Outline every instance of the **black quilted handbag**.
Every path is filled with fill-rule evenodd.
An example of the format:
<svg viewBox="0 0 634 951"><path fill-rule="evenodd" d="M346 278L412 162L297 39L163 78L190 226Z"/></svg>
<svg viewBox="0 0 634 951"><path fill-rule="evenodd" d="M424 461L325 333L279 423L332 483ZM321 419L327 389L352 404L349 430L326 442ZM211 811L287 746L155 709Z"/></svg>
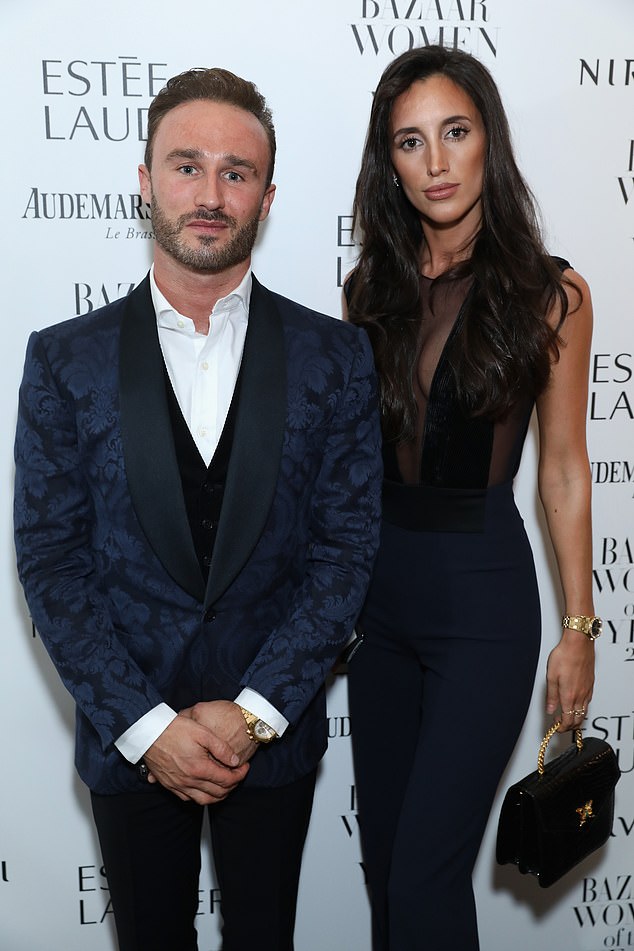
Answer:
<svg viewBox="0 0 634 951"><path fill-rule="evenodd" d="M616 756L609 743L596 737L583 738L579 730L575 731L574 741L568 749L545 765L546 746L560 725L556 723L547 733L540 746L537 770L510 787L503 802L498 827L496 854L498 864L515 863L522 873L535 874L541 887L548 887L595 850L605 844L612 830L615 788L620 772Z"/></svg>

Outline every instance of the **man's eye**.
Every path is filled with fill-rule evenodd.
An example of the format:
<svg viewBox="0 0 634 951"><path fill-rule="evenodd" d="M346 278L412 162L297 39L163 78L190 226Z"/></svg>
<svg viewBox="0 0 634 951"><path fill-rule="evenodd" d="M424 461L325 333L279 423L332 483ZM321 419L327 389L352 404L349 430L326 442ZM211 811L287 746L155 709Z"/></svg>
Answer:
<svg viewBox="0 0 634 951"><path fill-rule="evenodd" d="M194 166L190 165L185 165L178 168L180 172L185 175L190 175L194 174L196 170Z"/></svg>
<svg viewBox="0 0 634 951"><path fill-rule="evenodd" d="M233 182L242 181L242 177L240 174L235 171L230 171L228 172L227 173L227 179Z"/></svg>

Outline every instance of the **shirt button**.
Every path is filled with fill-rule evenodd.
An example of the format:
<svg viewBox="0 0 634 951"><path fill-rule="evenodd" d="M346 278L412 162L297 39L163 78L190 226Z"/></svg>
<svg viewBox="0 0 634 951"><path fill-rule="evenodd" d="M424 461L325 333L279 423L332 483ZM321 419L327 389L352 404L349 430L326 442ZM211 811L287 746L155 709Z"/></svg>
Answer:
<svg viewBox="0 0 634 951"><path fill-rule="evenodd" d="M177 326L181 329L185 327L185 322L181 319L180 318L177 322Z"/></svg>
<svg viewBox="0 0 634 951"><path fill-rule="evenodd" d="M207 361L203 361L201 364L201 368L203 371L207 371L209 369L209 365Z"/></svg>
<svg viewBox="0 0 634 951"><path fill-rule="evenodd" d="M204 427L199 427L198 431L198 435L202 438L206 437L208 433L208 430Z"/></svg>
<svg viewBox="0 0 634 951"><path fill-rule="evenodd" d="M203 519L201 523L202 527L206 530L212 530L214 526L213 520L206 518L204 519Z"/></svg>
<svg viewBox="0 0 634 951"><path fill-rule="evenodd" d="M216 616L212 609L206 611L204 615L204 621L209 623L214 621L216 618Z"/></svg>
<svg viewBox="0 0 634 951"><path fill-rule="evenodd" d="M212 560L211 555L205 555L202 560L205 567L209 567L211 564Z"/></svg>
<svg viewBox="0 0 634 951"><path fill-rule="evenodd" d="M209 482L205 482L202 484L202 488L208 495L213 495L215 491L215 485Z"/></svg>

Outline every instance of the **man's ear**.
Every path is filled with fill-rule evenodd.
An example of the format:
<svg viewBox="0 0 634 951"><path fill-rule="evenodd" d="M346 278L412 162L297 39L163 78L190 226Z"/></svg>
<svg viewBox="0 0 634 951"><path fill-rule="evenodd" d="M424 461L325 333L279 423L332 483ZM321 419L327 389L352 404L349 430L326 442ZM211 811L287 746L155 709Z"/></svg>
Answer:
<svg viewBox="0 0 634 951"><path fill-rule="evenodd" d="M259 221L263 221L267 218L275 195L276 187L273 183L267 187L262 200L259 217Z"/></svg>
<svg viewBox="0 0 634 951"><path fill-rule="evenodd" d="M138 173L141 196L146 203L151 203L152 197L151 177L149 169L144 164L138 165Z"/></svg>

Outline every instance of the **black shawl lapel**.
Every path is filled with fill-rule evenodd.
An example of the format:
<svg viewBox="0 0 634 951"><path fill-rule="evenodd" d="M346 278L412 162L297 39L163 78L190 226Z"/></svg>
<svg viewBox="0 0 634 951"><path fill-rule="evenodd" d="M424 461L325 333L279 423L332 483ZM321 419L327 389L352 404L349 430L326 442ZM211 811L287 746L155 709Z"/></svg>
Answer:
<svg viewBox="0 0 634 951"><path fill-rule="evenodd" d="M266 523L277 482L287 410L286 362L282 320L273 296L253 278L248 327L241 367L241 386L235 431L222 508L205 598L205 606L210 606L220 597L247 561L257 543Z"/></svg>
<svg viewBox="0 0 634 951"><path fill-rule="evenodd" d="M120 413L124 460L131 499L141 526L155 553L171 576L182 588L202 602L204 594L204 582L195 553L185 505L165 392L164 363L159 341L148 276L126 299L121 331L119 381Z"/></svg>

